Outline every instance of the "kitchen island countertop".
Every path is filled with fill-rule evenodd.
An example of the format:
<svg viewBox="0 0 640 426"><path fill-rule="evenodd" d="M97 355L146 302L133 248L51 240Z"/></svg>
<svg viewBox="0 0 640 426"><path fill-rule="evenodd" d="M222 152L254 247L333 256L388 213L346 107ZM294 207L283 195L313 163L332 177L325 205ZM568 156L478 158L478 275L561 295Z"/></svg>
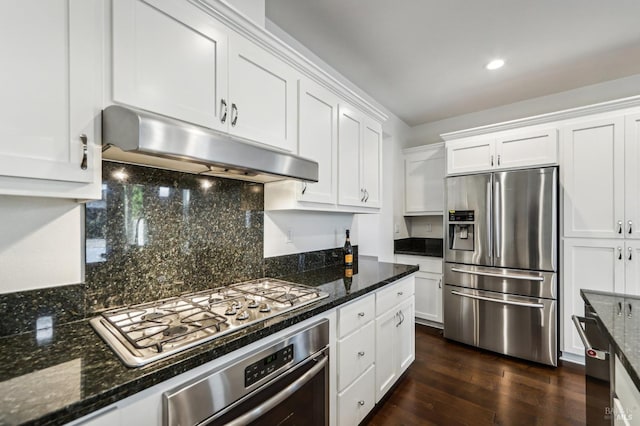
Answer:
<svg viewBox="0 0 640 426"><path fill-rule="evenodd" d="M636 387L640 389L640 343L640 297L615 293L586 290L581 290L580 293L585 303L593 307L597 315L596 319L612 345L616 354L624 366Z"/></svg>
<svg viewBox="0 0 640 426"><path fill-rule="evenodd" d="M0 338L0 424L62 424L81 417L224 355L279 331L373 291L417 271L417 267L379 262L375 258L359 257L349 289L344 286L344 267L329 267L281 277L286 280L317 287L329 293L329 297L312 304L240 330L141 368L129 368L123 365L115 354L92 329L87 319L37 331Z"/></svg>

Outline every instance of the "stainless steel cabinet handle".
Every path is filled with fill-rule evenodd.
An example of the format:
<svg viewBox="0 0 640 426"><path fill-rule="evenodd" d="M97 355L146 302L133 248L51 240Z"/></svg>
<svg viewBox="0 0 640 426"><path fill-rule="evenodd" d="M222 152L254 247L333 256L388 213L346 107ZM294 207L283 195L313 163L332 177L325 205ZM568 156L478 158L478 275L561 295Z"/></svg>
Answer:
<svg viewBox="0 0 640 426"><path fill-rule="evenodd" d="M368 190L366 188L365 190L365 199L364 201L365 203L368 202L369 196Z"/></svg>
<svg viewBox="0 0 640 426"><path fill-rule="evenodd" d="M326 367L328 362L328 357L324 356L319 362L300 377L277 394L256 407L250 411L238 417L229 423L227 423L227 426L231 425L236 426L245 425L252 422L273 408L281 403L292 395Z"/></svg>
<svg viewBox="0 0 640 426"><path fill-rule="evenodd" d="M235 103L232 103L231 114L232 119L231 124L234 128L235 127L239 116L238 109Z"/></svg>
<svg viewBox="0 0 640 426"><path fill-rule="evenodd" d="M622 234L623 223L622 221L618 221L618 233L621 234Z"/></svg>
<svg viewBox="0 0 640 426"><path fill-rule="evenodd" d="M617 248L618 252L618 260L622 260L622 248L620 247Z"/></svg>
<svg viewBox="0 0 640 426"><path fill-rule="evenodd" d="M358 315L360 317L364 317L365 315L365 313L363 312L359 312Z"/></svg>
<svg viewBox="0 0 640 426"><path fill-rule="evenodd" d="M222 98L220 102L221 106L221 111L223 111L220 120L223 125L226 121L228 111L228 107L226 101L223 99Z"/></svg>
<svg viewBox="0 0 640 426"><path fill-rule="evenodd" d="M395 326L398 327L401 323L400 314L399 310L394 316L398 318L399 321L398 322Z"/></svg>
<svg viewBox="0 0 640 426"><path fill-rule="evenodd" d="M501 162L500 159L501 161L501 156L499 155L497 155L497 165L499 166Z"/></svg>
<svg viewBox="0 0 640 426"><path fill-rule="evenodd" d="M599 350L592 347L588 340L584 330L580 324L582 322L586 322L587 318L572 315L572 321L573 321L580 338L582 340L587 356L603 360L606 360L608 353L604 351Z"/></svg>
<svg viewBox="0 0 640 426"><path fill-rule="evenodd" d="M365 355L365 352L363 351L359 351L358 353L358 357L359 356L361 357Z"/></svg>
<svg viewBox="0 0 640 426"><path fill-rule="evenodd" d="M442 288L442 279L439 279L438 282L438 288Z"/></svg>
<svg viewBox="0 0 640 426"><path fill-rule="evenodd" d="M617 305L618 309L617 314L617 316L621 316L622 314L622 302L618 302Z"/></svg>
<svg viewBox="0 0 640 426"><path fill-rule="evenodd" d="M630 303L627 304L628 308L628 312L627 316L628 318L632 318L632 304Z"/></svg>
<svg viewBox="0 0 640 426"><path fill-rule="evenodd" d="M632 260L632 249L630 246L628 249L628 260Z"/></svg>
<svg viewBox="0 0 640 426"><path fill-rule="evenodd" d="M360 201L363 202L364 202L365 196L364 189L359 190L361 191L362 196Z"/></svg>
<svg viewBox="0 0 640 426"><path fill-rule="evenodd" d="M397 292L398 297L399 296L402 296L403 294L403 292Z"/></svg>
<svg viewBox="0 0 640 426"><path fill-rule="evenodd" d="M477 271L468 270L454 267L450 269L453 272L466 273L474 275L493 277L509 279L513 279L535 281L544 281L544 277L538 276L533 276L513 274L502 274L489 272Z"/></svg>
<svg viewBox="0 0 640 426"><path fill-rule="evenodd" d="M631 234L632 234L632 222L630 219L628 222L628 233Z"/></svg>
<svg viewBox="0 0 640 426"><path fill-rule="evenodd" d="M544 306L543 304L512 301L481 296L467 294L456 291L451 291L451 295L452 294L463 297L485 301L518 306L536 308L542 309Z"/></svg>
<svg viewBox="0 0 640 426"><path fill-rule="evenodd" d="M402 324L404 322L405 318L405 317L402 311L400 311L401 320L400 324Z"/></svg>
<svg viewBox="0 0 640 426"><path fill-rule="evenodd" d="M361 406L364 406L365 405L365 401L364 400L360 400L359 402L358 400L358 404Z"/></svg>
<svg viewBox="0 0 640 426"><path fill-rule="evenodd" d="M307 189L307 183L305 183L307 182L303 183L303 187L301 192L302 194L303 195L304 195Z"/></svg>
<svg viewBox="0 0 640 426"><path fill-rule="evenodd" d="M86 135L82 133L79 137L82 143L82 147L83 153L80 167L81 167L82 170L86 170L88 166L88 139Z"/></svg>

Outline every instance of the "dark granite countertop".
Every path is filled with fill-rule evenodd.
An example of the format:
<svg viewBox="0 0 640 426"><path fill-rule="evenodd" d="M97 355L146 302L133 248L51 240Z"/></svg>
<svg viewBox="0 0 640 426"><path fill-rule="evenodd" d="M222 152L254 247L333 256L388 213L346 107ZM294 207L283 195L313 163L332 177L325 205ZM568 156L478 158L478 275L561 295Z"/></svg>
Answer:
<svg viewBox="0 0 640 426"><path fill-rule="evenodd" d="M583 299L588 305L592 306L597 314L597 320L601 329L605 332L615 351L636 386L640 390L640 350L640 297L615 293L586 290L579 291Z"/></svg>
<svg viewBox="0 0 640 426"><path fill-rule="evenodd" d="M402 239L394 240L394 253L399 254L414 255L435 257L442 258L443 256L443 239L437 238L427 238L411 237Z"/></svg>
<svg viewBox="0 0 640 426"><path fill-rule="evenodd" d="M54 327L51 334L26 333L0 338L0 424L62 424L83 416L150 387L304 320L331 309L417 271L417 267L379 262L374 258L359 257L349 289L345 287L343 267L330 267L282 277L287 280L318 287L330 294L328 298L212 341L141 368L129 368L124 366L119 359L94 331L86 319Z"/></svg>

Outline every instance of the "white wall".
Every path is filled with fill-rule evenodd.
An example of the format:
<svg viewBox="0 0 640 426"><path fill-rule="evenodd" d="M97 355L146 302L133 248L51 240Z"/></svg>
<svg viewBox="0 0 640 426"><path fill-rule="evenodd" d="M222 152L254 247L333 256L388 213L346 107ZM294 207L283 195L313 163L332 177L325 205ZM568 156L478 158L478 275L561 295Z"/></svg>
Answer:
<svg viewBox="0 0 640 426"><path fill-rule="evenodd" d="M358 230L354 228L353 214L341 213L275 211L273 212L265 212L264 219L264 257L270 257L318 250L343 246L345 241L345 229L351 230L351 241L353 245L358 244Z"/></svg>
<svg viewBox="0 0 640 426"><path fill-rule="evenodd" d="M6 196L0 196L0 293L5 293L52 286L78 283L82 281L83 263L83 206L74 201L54 199Z"/></svg>
<svg viewBox="0 0 640 426"><path fill-rule="evenodd" d="M409 234L411 237L434 238L444 238L443 227L443 216L439 215L437 216L421 216L411 217L406 219L407 225L409 229Z"/></svg>
<svg viewBox="0 0 640 426"><path fill-rule="evenodd" d="M439 134L455 131L517 119L567 109L623 98L640 94L640 74L635 75L536 98L494 108L450 118L413 127L404 147L413 147L442 141Z"/></svg>

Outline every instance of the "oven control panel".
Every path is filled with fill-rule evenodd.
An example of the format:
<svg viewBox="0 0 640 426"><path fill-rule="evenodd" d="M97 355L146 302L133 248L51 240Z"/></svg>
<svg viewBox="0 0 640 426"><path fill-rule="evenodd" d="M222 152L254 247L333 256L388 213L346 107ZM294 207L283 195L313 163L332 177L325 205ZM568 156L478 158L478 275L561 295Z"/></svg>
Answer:
<svg viewBox="0 0 640 426"><path fill-rule="evenodd" d="M284 348L267 356L245 368L245 387L248 387L275 371L289 362L293 360L294 353L293 350L294 348L292 344Z"/></svg>

